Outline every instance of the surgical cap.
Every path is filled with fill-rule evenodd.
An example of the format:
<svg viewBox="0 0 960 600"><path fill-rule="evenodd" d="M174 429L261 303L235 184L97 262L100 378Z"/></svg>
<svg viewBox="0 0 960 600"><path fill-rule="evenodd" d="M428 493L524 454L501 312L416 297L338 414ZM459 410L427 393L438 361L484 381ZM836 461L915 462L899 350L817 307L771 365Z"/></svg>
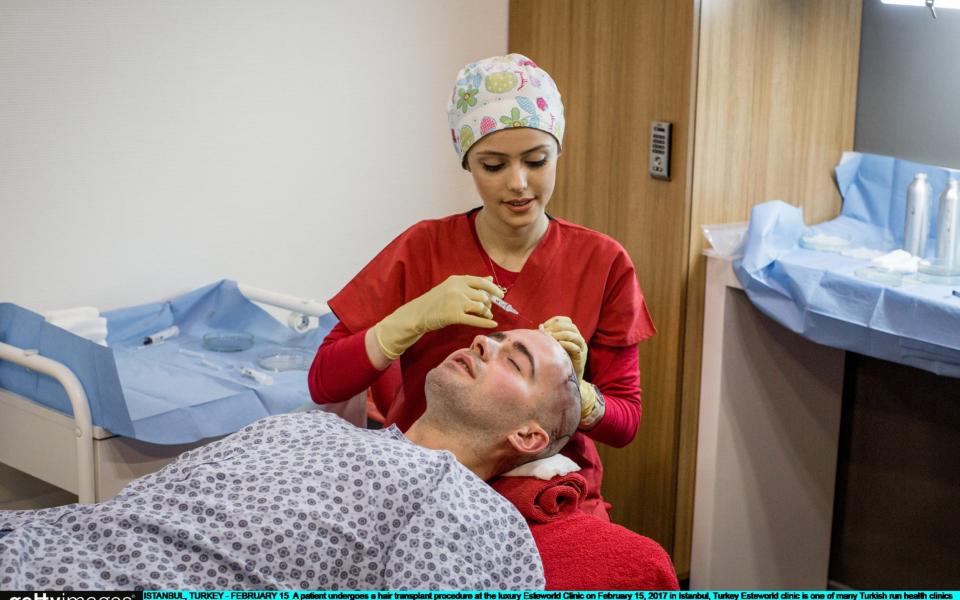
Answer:
<svg viewBox="0 0 960 600"><path fill-rule="evenodd" d="M495 131L512 127L536 128L551 134L560 146L564 127L564 116L560 93L550 75L525 56L515 53L504 56L492 57L468 64L460 71L448 104L448 118L455 149L462 163L471 145L481 138Z"/></svg>

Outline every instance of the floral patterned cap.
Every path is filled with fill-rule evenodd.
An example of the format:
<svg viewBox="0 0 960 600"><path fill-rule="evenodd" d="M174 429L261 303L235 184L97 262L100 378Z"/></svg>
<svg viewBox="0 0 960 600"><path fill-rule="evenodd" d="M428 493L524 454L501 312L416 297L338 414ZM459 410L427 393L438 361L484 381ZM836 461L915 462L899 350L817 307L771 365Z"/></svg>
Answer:
<svg viewBox="0 0 960 600"><path fill-rule="evenodd" d="M460 71L448 104L448 118L455 149L464 165L467 150L479 139L495 131L512 127L527 127L540 129L554 136L560 147L564 126L564 116L560 93L550 75L525 56L516 53L484 59L467 65Z"/></svg>

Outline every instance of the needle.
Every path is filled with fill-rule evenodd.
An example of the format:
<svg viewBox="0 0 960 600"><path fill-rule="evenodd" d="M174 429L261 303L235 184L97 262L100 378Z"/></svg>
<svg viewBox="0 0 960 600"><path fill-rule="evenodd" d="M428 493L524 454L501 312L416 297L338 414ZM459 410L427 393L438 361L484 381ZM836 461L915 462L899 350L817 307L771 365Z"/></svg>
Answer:
<svg viewBox="0 0 960 600"><path fill-rule="evenodd" d="M517 318L522 319L532 325L536 325L531 320L519 314L519 313L514 307L504 300L495 296L491 296L491 302L502 310L517 317Z"/></svg>

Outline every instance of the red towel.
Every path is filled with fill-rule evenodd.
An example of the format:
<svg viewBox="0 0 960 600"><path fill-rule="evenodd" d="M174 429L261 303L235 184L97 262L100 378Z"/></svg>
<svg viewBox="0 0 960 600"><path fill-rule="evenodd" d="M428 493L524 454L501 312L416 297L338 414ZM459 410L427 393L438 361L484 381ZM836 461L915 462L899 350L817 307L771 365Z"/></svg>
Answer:
<svg viewBox="0 0 960 600"><path fill-rule="evenodd" d="M586 485L583 477L575 473L545 481L530 477L503 477L491 482L492 486L515 505L527 521L541 555L548 590L679 590L677 578L669 555L654 541L618 525L597 518L577 510Z"/></svg>
<svg viewBox="0 0 960 600"><path fill-rule="evenodd" d="M579 474L571 473L564 476L556 476L547 482L533 477L504 477L492 482L494 488L514 504L529 523L548 523L565 517L577 510L586 487L585 479Z"/></svg>

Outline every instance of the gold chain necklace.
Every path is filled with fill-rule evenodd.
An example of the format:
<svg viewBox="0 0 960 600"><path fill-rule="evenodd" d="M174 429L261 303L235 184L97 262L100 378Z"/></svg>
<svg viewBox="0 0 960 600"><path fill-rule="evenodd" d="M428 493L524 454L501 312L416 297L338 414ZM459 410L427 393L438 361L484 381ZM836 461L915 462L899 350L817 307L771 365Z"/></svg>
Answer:
<svg viewBox="0 0 960 600"><path fill-rule="evenodd" d="M481 250L493 276L495 285L504 293L504 295L508 292L509 288L501 284L497 276L496 269L490 256L482 248L482 243L481 245Z"/></svg>
<svg viewBox="0 0 960 600"><path fill-rule="evenodd" d="M501 284L497 276L496 269L491 257L484 247L483 244L480 233L480 217L479 213L474 221L474 226L479 244L479 249L489 267L492 276L493 276L495 285L506 294L512 285L508 287ZM546 229L539 237L536 244L533 245L535 247L546 233ZM547 226L549 227L549 221ZM529 258L529 252L527 256Z"/></svg>
<svg viewBox="0 0 960 600"><path fill-rule="evenodd" d="M480 215L478 214L474 221L474 226L478 243L478 251L480 252L486 263L494 280L495 285L505 294L506 294L509 288L502 285L499 281L493 261L486 249L484 248L480 233Z"/></svg>

